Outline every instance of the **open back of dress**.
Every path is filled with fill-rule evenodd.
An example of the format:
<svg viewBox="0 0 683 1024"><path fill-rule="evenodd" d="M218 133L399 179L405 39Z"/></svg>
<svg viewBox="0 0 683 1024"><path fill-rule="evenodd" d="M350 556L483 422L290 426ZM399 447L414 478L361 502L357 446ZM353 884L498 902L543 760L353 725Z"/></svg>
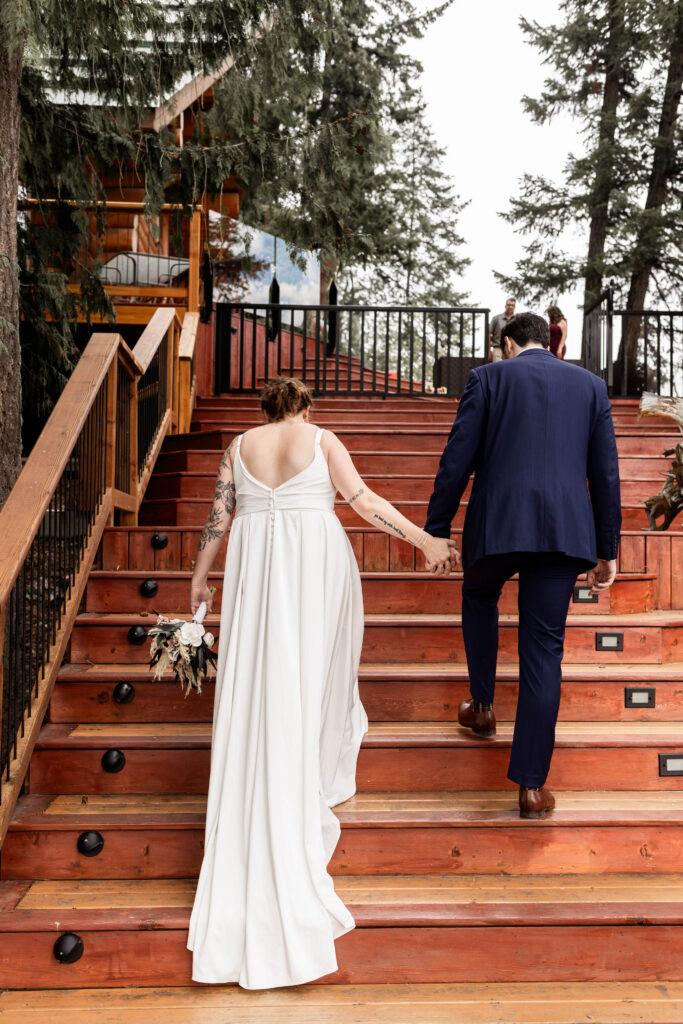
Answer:
<svg viewBox="0 0 683 1024"><path fill-rule="evenodd" d="M241 461L239 441L234 462L236 510L228 547L221 614L204 859L190 924L188 947L193 950L193 980L211 983L237 982L247 988L264 988L305 983L337 970L334 940L355 926L352 917L336 893L326 868L340 835L339 823L330 808L354 795L357 755L368 720L359 699L357 678L363 632L361 581L353 552L334 510L335 493L317 431L313 459L305 469L276 488L269 488L250 474Z"/></svg>

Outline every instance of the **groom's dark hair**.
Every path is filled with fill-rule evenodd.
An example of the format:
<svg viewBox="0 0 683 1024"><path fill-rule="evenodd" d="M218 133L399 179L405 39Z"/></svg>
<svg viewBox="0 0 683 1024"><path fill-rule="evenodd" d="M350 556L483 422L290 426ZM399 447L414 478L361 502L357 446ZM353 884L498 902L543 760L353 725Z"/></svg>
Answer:
<svg viewBox="0 0 683 1024"><path fill-rule="evenodd" d="M505 337L510 337L518 346L524 347L530 342L536 342L542 344L545 348L549 348L549 330L547 321L541 316L530 312L524 312L513 316L502 328L500 346L504 351Z"/></svg>

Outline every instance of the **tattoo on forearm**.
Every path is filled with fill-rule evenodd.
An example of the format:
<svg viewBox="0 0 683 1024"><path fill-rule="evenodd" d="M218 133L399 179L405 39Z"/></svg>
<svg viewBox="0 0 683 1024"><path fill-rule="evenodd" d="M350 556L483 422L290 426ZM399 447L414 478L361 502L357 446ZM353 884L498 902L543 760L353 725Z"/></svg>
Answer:
<svg viewBox="0 0 683 1024"><path fill-rule="evenodd" d="M220 511L213 506L202 531L200 537L198 550L201 552L213 541L222 537L224 532L220 524Z"/></svg>
<svg viewBox="0 0 683 1024"><path fill-rule="evenodd" d="M236 505L236 489L233 482L224 482L219 479L216 484L214 501L201 534L199 544L199 551L203 550L212 541L222 538L226 532L228 523Z"/></svg>
<svg viewBox="0 0 683 1024"><path fill-rule="evenodd" d="M361 487L349 500L349 504L351 504L358 499L361 495L365 493L365 488Z"/></svg>
<svg viewBox="0 0 683 1024"><path fill-rule="evenodd" d="M406 540L406 534L398 527L385 519L380 515L375 512L373 517L379 521L402 538Z"/></svg>

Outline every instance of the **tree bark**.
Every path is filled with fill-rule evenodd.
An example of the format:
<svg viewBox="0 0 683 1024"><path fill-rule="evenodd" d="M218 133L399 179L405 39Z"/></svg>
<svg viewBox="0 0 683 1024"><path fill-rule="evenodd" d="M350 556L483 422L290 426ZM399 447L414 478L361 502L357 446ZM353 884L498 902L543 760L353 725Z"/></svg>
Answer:
<svg viewBox="0 0 683 1024"><path fill-rule="evenodd" d="M604 252L609 220L609 203L614 185L614 152L621 73L621 38L624 28L624 20L620 0L609 0L609 34L605 51L607 59L603 98L599 124L595 179L589 202L590 224L584 288L583 308L588 309L602 293ZM582 338L582 357L585 357L586 345L585 320Z"/></svg>
<svg viewBox="0 0 683 1024"><path fill-rule="evenodd" d="M661 108L657 137L655 141L644 213L636 238L633 251L636 264L632 273L626 307L628 311L644 309L652 271L657 261L664 226L661 220L661 210L667 198L667 186L674 170L675 152L674 142L683 83L683 13L679 13L670 49L667 77ZM624 340L628 380L635 381L638 344L642 318L630 316L625 318Z"/></svg>
<svg viewBox="0 0 683 1024"><path fill-rule="evenodd" d="M21 359L19 337L17 238L18 159L20 130L20 103L19 94L21 78L23 47L21 42L9 53L6 40L0 31L0 138L2 145L0 160L0 506L4 503L21 469Z"/></svg>

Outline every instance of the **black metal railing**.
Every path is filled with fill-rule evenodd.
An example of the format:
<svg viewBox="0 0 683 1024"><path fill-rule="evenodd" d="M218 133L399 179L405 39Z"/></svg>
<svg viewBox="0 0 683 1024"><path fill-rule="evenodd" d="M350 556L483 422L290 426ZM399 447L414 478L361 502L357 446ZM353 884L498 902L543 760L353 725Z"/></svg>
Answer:
<svg viewBox="0 0 683 1024"><path fill-rule="evenodd" d="M683 310L622 310L614 308L613 290L610 286L584 314L584 348L583 365L604 379L613 397L639 397L645 390L668 396L683 396Z"/></svg>
<svg viewBox="0 0 683 1024"><path fill-rule="evenodd" d="M55 644L65 609L106 490L107 379L99 389L81 432L58 480L54 492L10 593L6 612L2 723L0 750L2 779L8 780L19 740L24 735L25 715L30 716L40 682L44 677L51 647Z"/></svg>
<svg viewBox="0 0 683 1024"><path fill-rule="evenodd" d="M127 491L130 483L131 447L130 425L131 421L131 377L119 362L117 369L116 445L115 458L115 477L114 486L121 491Z"/></svg>
<svg viewBox="0 0 683 1024"><path fill-rule="evenodd" d="M235 303L221 303L217 305L215 379L216 394L230 391L255 392L268 379L278 373L301 378L316 394L399 394L420 395L441 393L453 396L461 394L471 369L488 361L489 309L466 307L432 307L307 305Z"/></svg>
<svg viewBox="0 0 683 1024"><path fill-rule="evenodd" d="M138 402L137 453L138 475L140 479L145 471L148 458L156 440L168 407L168 381L169 335L167 331L138 384Z"/></svg>

